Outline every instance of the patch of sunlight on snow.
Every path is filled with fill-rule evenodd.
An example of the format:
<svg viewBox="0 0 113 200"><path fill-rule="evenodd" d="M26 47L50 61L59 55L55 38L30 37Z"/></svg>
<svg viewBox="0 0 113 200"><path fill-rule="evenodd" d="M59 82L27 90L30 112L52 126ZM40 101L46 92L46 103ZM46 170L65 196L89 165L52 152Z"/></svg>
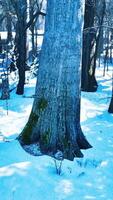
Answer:
<svg viewBox="0 0 113 200"><path fill-rule="evenodd" d="M87 181L86 186L91 187L92 187L93 184L89 182L88 183Z"/></svg>
<svg viewBox="0 0 113 200"><path fill-rule="evenodd" d="M87 116L88 118L92 118L98 115L101 115L103 113L99 111L96 111L96 110L92 112L92 110L88 112L87 111Z"/></svg>
<svg viewBox="0 0 113 200"><path fill-rule="evenodd" d="M92 110L89 109L89 111L85 110L87 111L83 110L82 109L81 116L81 122L83 122L89 119L89 118L93 118L99 115L102 115L102 112L100 111L94 110L96 111Z"/></svg>
<svg viewBox="0 0 113 200"><path fill-rule="evenodd" d="M21 174L22 175L26 173L26 169L30 166L30 162L20 162L22 163L17 163L9 165L10 166L0 168L0 177L5 176L10 176L14 174L15 173Z"/></svg>
<svg viewBox="0 0 113 200"><path fill-rule="evenodd" d="M83 130L86 132L90 131L90 128L86 126L82 125Z"/></svg>
<svg viewBox="0 0 113 200"><path fill-rule="evenodd" d="M103 167L107 166L108 165L108 161L102 161L100 166Z"/></svg>
<svg viewBox="0 0 113 200"><path fill-rule="evenodd" d="M18 113L18 111L13 111L9 110L8 115L7 115L5 110L2 109L2 113L0 113L0 117L2 114L2 117L0 121L0 127L2 127L1 130L0 130L5 137L9 137L14 135L20 133L27 121L30 114L30 113L32 106L33 105L29 105L25 107L24 104L22 107L23 113ZM4 124L4 120L5 122L5 127ZM14 121L14 123L11 122ZM15 122L14 120L15 118Z"/></svg>
<svg viewBox="0 0 113 200"><path fill-rule="evenodd" d="M102 185L98 186L99 191L100 190L102 190L106 187L103 185Z"/></svg>
<svg viewBox="0 0 113 200"><path fill-rule="evenodd" d="M85 198L86 199L90 200L95 199L97 198L94 196L86 195Z"/></svg>
<svg viewBox="0 0 113 200"><path fill-rule="evenodd" d="M97 137L98 142L99 141L102 141L104 139L101 137Z"/></svg>
<svg viewBox="0 0 113 200"><path fill-rule="evenodd" d="M81 105L81 122L83 122L89 119L90 118L94 118L95 117L103 114L103 108L100 106L98 106L94 104L89 100L88 100L83 97L82 96ZM105 105L103 105L105 108L106 109Z"/></svg>
<svg viewBox="0 0 113 200"><path fill-rule="evenodd" d="M56 192L63 191L61 192L67 195L70 194L73 190L73 183L72 185L71 181L67 180L62 180L55 190Z"/></svg>

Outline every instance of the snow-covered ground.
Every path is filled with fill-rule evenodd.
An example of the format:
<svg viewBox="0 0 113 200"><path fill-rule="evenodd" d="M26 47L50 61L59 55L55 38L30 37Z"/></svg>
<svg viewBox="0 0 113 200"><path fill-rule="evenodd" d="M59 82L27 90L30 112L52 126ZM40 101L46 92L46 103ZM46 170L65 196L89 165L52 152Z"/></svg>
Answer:
<svg viewBox="0 0 113 200"><path fill-rule="evenodd" d="M8 116L7 113L7 102L0 100L0 171L0 200L71 200L113 200L113 179L112 175L113 169L113 114L108 114L107 110L109 105L111 94L111 73L107 73L105 77L102 76L102 70L101 68L97 70L97 77L99 85L98 91L95 93L82 93L81 119L81 123L83 131L89 141L93 146L93 148L89 150L83 151L85 157L81 159L76 159L72 162L65 159L62 164L62 171L60 175L56 174L55 164L53 159L47 156L38 156L40 157L33 156L25 152L20 145L15 139L21 131L26 123L32 106L33 98L28 98L16 95L14 90L11 93L11 97L8 103ZM34 93L35 80L33 79L26 85L25 92L25 96L31 97Z"/></svg>

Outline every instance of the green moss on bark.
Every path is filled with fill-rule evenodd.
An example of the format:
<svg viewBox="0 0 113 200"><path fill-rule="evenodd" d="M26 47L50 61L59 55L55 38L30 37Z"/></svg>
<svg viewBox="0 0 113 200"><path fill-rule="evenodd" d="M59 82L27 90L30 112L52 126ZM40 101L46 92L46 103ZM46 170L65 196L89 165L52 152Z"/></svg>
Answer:
<svg viewBox="0 0 113 200"><path fill-rule="evenodd" d="M47 107L48 103L46 99L44 98L40 98L40 100L38 102L38 107L39 111L45 111L43 110Z"/></svg>
<svg viewBox="0 0 113 200"><path fill-rule="evenodd" d="M50 138L51 134L50 135L50 130L48 128L48 130L40 135L41 139L41 145L43 145L44 150L46 147L47 149L50 142Z"/></svg>
<svg viewBox="0 0 113 200"><path fill-rule="evenodd" d="M31 137L32 131L38 121L39 117L39 116L43 110L47 107L48 103L46 99L44 98L40 98L40 100L38 102L37 107L37 111L39 111L38 114L36 114L32 111L30 115L29 119L20 136L22 143L27 144L31 144ZM45 145L48 141L48 136L49 138L48 134L49 136L48 130L47 132L43 134L43 137L42 142L43 140Z"/></svg>
<svg viewBox="0 0 113 200"><path fill-rule="evenodd" d="M64 149L68 149L70 143L69 142L67 138L68 137L64 137L62 141L62 142Z"/></svg>
<svg viewBox="0 0 113 200"><path fill-rule="evenodd" d="M34 113L33 114L33 110L31 113L28 121L22 132L21 137L22 142L25 144L30 144L31 142L31 134L34 127L37 122L38 122L39 116Z"/></svg>

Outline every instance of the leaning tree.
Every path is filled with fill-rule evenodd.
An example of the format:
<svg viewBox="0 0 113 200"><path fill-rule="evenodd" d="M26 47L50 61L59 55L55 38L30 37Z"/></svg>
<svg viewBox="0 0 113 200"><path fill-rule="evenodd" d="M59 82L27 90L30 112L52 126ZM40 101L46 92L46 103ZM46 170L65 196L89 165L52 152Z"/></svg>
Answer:
<svg viewBox="0 0 113 200"><path fill-rule="evenodd" d="M72 160L76 157L84 157L80 149L87 149L91 147L91 146L86 139L81 129L80 122L80 87L81 65L82 34L83 22L83 14L84 0L71 0L71 2L66 0L48 0L47 9L46 23L45 28L45 34L42 49L40 56L39 70L38 75L35 98L33 106L28 122L19 137L19 140L22 145L25 144L37 143L39 146L42 153L47 154L53 156L58 150L62 151L64 158Z"/></svg>

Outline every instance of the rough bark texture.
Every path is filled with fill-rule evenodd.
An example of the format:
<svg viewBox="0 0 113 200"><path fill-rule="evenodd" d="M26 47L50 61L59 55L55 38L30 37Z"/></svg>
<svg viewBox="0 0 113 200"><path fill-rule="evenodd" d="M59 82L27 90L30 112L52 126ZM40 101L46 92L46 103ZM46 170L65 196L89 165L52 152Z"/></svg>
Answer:
<svg viewBox="0 0 113 200"><path fill-rule="evenodd" d="M33 106L32 111L27 124L24 129L20 137L20 142L23 144L28 144L36 142L38 143L42 152L49 155L53 156L59 150L63 151L63 156L68 159L73 160L75 156L82 157L83 155L80 149L86 149L92 147L87 141L82 132L80 125L80 66L82 43L82 37L83 15L83 9L84 1L76 0L78 1L72 0L71 2L66 0L49 0L48 2L47 11L45 33L40 60L38 79L36 87L36 95Z"/></svg>

